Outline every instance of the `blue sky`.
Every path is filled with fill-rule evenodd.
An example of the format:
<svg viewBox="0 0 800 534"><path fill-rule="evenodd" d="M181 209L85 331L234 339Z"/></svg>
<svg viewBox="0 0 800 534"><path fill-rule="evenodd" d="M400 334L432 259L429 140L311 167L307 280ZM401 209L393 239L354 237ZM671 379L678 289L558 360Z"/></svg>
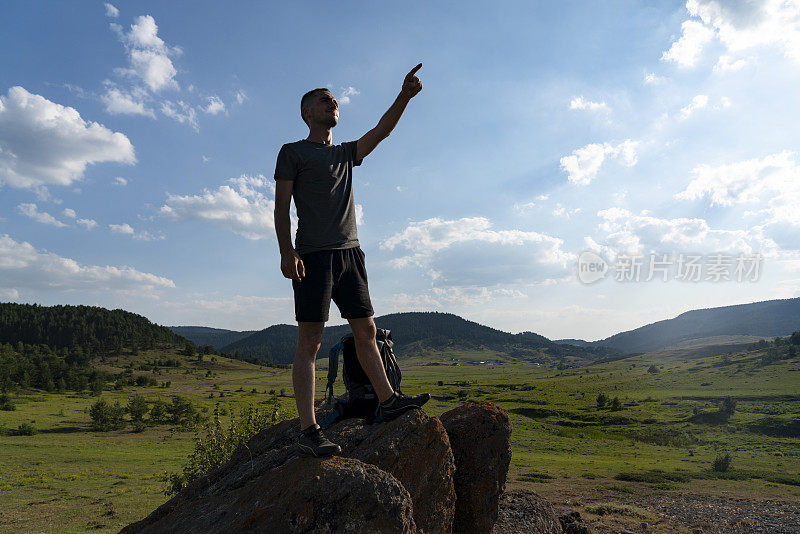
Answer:
<svg viewBox="0 0 800 534"><path fill-rule="evenodd" d="M298 100L307 89L327 85L340 100L340 121L333 142L352 141L374 126L399 91L405 73L421 60L424 89L410 104L394 133L355 170L355 196L361 215L358 229L377 315L408 310L448 311L508 331L532 330L552 338L596 339L692 309L800 295L800 159L799 155L800 7L796 2L690 2L404 3L403 8L375 2L314 3L118 2L5 2L0 27L0 171L0 299L4 301L95 305L137 312L158 323L256 329L293 320L291 282L281 276L272 220L274 163L280 145L306 137ZM706 267L715 253L731 260L760 257L758 279L712 281L705 270L697 282L676 279L680 254L699 256ZM575 276L578 256L592 249L610 265L607 277L585 285ZM617 281L614 273L626 257L639 257L644 265L642 280ZM668 255L669 279L644 280L651 255ZM343 322L332 303L331 325Z"/></svg>

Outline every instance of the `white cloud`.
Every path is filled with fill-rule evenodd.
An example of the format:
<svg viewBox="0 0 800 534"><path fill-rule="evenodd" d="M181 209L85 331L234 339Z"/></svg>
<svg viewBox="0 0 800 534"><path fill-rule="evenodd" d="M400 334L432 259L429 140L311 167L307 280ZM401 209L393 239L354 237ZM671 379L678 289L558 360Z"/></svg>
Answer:
<svg viewBox="0 0 800 534"><path fill-rule="evenodd" d="M675 218L669 219L654 217L643 211L637 215L625 209L614 207L599 211L597 214L602 220L598 227L603 236L605 251L612 258L616 253L637 254L660 253L701 253L720 252L752 254L760 253L766 256L774 256L778 250L777 244L763 234L763 228L754 228L746 230L720 230L711 228L705 219L699 218Z"/></svg>
<svg viewBox="0 0 800 534"><path fill-rule="evenodd" d="M714 71L720 72L733 71L741 70L743 68L747 65L747 61L743 59L738 59L732 62L730 56L726 55L721 55L714 67Z"/></svg>
<svg viewBox="0 0 800 534"><path fill-rule="evenodd" d="M738 58L731 62L731 57L750 49L765 47L772 47L782 51L784 56L796 62L800 62L800 3L795 1L773 0L731 2L714 0L687 0L686 7L690 18L682 23L683 35L662 55L662 59L672 61L684 66L691 66L695 64L705 45L715 36L727 49L726 59L720 58L717 63L719 70L726 70L726 67L741 68Z"/></svg>
<svg viewBox="0 0 800 534"><path fill-rule="evenodd" d="M349 104L351 101L350 97L359 95L360 91L351 86L341 89L339 100L339 104Z"/></svg>
<svg viewBox="0 0 800 534"><path fill-rule="evenodd" d="M472 306L477 305L484 306L490 302L505 299L517 299L526 297L526 295L518 290L502 288L491 288L479 286L465 286L463 287L452 287L442 288L436 287L416 294L402 293L395 294L387 301L392 311L417 311L440 310L452 311L454 307Z"/></svg>
<svg viewBox="0 0 800 534"><path fill-rule="evenodd" d="M18 242L7 235L0 235L0 276L4 284L18 288L28 288L37 290L54 289L66 291L75 290L125 290L150 291L176 287L172 280L149 273L142 272L128 266L110 266L82 265L72 259L62 257L53 253L37 250L28 242Z"/></svg>
<svg viewBox="0 0 800 534"><path fill-rule="evenodd" d="M73 209L67 208L66 207L63 211L63 215L66 217L71 218L76 218L76 213Z"/></svg>
<svg viewBox="0 0 800 534"><path fill-rule="evenodd" d="M204 163L207 163L212 160L211 159L210 157L203 155L201 156L203 164Z"/></svg>
<svg viewBox="0 0 800 534"><path fill-rule="evenodd" d="M109 224L109 227L113 233L128 235L134 235L134 229L127 223L122 224Z"/></svg>
<svg viewBox="0 0 800 534"><path fill-rule="evenodd" d="M644 78L643 83L647 85L653 85L658 84L664 81L666 78L658 76L656 74L651 72L652 73L646 73Z"/></svg>
<svg viewBox="0 0 800 534"><path fill-rule="evenodd" d="M569 182L579 185L587 185L595 179L602 165L606 158L621 158L622 164L629 167L635 165L638 160L636 152L638 142L628 139L615 146L608 143L599 144L593 143L573 151L571 155L560 158L561 169L567 173Z"/></svg>
<svg viewBox="0 0 800 534"><path fill-rule="evenodd" d="M76 223L83 226L88 230L91 230L95 228L98 224L95 220L91 219L78 219L77 218Z"/></svg>
<svg viewBox="0 0 800 534"><path fill-rule="evenodd" d="M32 203L21 203L17 208L19 213L23 214L40 223L52 225L58 227L64 227L68 225L56 219L49 213L38 211L37 205Z"/></svg>
<svg viewBox="0 0 800 534"><path fill-rule="evenodd" d="M165 115L174 119L180 123L186 123L192 126L195 131L199 131L199 125L197 119L197 113L195 108L182 101L179 101L174 104L168 100L162 103L161 111Z"/></svg>
<svg viewBox="0 0 800 534"><path fill-rule="evenodd" d="M264 239L274 237L274 184L262 175L253 176L244 175L227 180L232 185L223 185L214 190L204 189L200 195L177 195L167 194L167 202L158 210L161 216L176 221L194 220L211 221L248 239Z"/></svg>
<svg viewBox="0 0 800 534"><path fill-rule="evenodd" d="M687 118L695 111L699 109L705 108L708 104L709 99L707 95L701 95L703 94L694 96L690 104L689 104L680 110L681 116L683 119Z"/></svg>
<svg viewBox="0 0 800 534"><path fill-rule="evenodd" d="M101 101L105 104L105 108L108 113L115 114L120 114L141 115L156 118L153 110L148 108L144 102L147 96L145 92L139 88L134 88L129 92L124 92L111 84L107 84L107 89L105 94L101 96Z"/></svg>
<svg viewBox="0 0 800 534"><path fill-rule="evenodd" d="M13 301L19 299L19 294L17 290L12 288L0 288L0 299L7 301Z"/></svg>
<svg viewBox="0 0 800 534"><path fill-rule="evenodd" d="M128 53L129 68L117 69L120 74L137 77L143 81L150 91L157 92L164 89L178 89L179 85L175 79L177 72L170 57L180 55L182 51L177 47L168 47L158 35L158 28L153 17L149 15L137 17L129 32L125 33L119 25L111 23L111 28L119 35L120 39L125 45Z"/></svg>
<svg viewBox="0 0 800 534"><path fill-rule="evenodd" d="M605 102L595 102L586 100L582 97L575 97L570 102L570 109L584 110L595 111L602 111L606 112L611 110L610 109Z"/></svg>
<svg viewBox="0 0 800 534"><path fill-rule="evenodd" d="M364 225L363 205L359 204L355 204L356 218L356 224L359 225Z"/></svg>
<svg viewBox="0 0 800 534"><path fill-rule="evenodd" d="M104 5L106 9L106 16L110 18L118 18L119 14L119 10L116 7L109 3L105 3Z"/></svg>
<svg viewBox="0 0 800 534"><path fill-rule="evenodd" d="M800 212L797 208L800 204L800 166L795 160L796 153L785 150L762 158L755 158L718 166L703 164L692 169L691 173L694 177L684 190L674 196L681 200L693 200L708 197L711 206L732 206L736 204L751 204L761 209L757 212L768 216L765 222L770 223L784 222L800 227Z"/></svg>
<svg viewBox="0 0 800 534"><path fill-rule="evenodd" d="M121 224L109 224L110 230L114 233L125 235L130 235L133 239L145 241L151 241L164 239L164 236L156 236L145 230L143 231L136 232L133 227L126 223Z"/></svg>
<svg viewBox="0 0 800 534"><path fill-rule="evenodd" d="M128 180L122 177L115 177L113 183L115 185L121 186L123 187L127 185L128 184Z"/></svg>
<svg viewBox="0 0 800 534"><path fill-rule="evenodd" d="M518 230L493 230L491 222L483 217L449 220L435 218L410 223L404 230L385 239L380 245L383 250L403 249L407 254L391 261L392 265L397 268L415 266L422 269L433 279L451 285L477 285L486 286L541 277L543 273L561 272L572 261L573 255L563 251L561 239L537 232Z"/></svg>
<svg viewBox="0 0 800 534"><path fill-rule="evenodd" d="M9 89L7 96L0 96L0 183L20 188L41 189L48 185L69 185L82 178L87 165L102 162L117 162L131 164L136 162L133 145L124 134L112 131L100 124L83 120L76 109L57 104L17 86Z"/></svg>
<svg viewBox="0 0 800 534"><path fill-rule="evenodd" d="M206 114L216 115L220 113L225 113L226 109L224 102L217 96L212 96L207 99L207 105L202 109Z"/></svg>
<svg viewBox="0 0 800 534"><path fill-rule="evenodd" d="M564 206L559 203L557 203L555 208L553 209L552 213L554 216L567 218L568 219L573 215L581 213L582 209L580 208L568 208Z"/></svg>
<svg viewBox="0 0 800 534"><path fill-rule="evenodd" d="M247 95L246 94L243 90L237 90L235 96L237 103L241 105L244 101L248 99Z"/></svg>
<svg viewBox="0 0 800 534"><path fill-rule="evenodd" d="M693 20L687 20L682 23L682 34L680 38L674 42L669 50L662 53L661 60L674 62L683 67L693 66L697 61L703 48L713 37L713 31L705 26L701 23Z"/></svg>

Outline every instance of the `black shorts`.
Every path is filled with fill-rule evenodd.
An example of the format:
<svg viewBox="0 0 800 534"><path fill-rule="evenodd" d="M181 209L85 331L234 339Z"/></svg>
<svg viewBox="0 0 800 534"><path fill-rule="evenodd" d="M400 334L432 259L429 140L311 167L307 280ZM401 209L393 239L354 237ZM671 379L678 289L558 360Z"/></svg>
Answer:
<svg viewBox="0 0 800 534"><path fill-rule="evenodd" d="M305 270L305 277L299 282L292 280L295 303L295 313L297 322L324 322L328 320L331 298L335 302L341 313L342 318L349 319L363 318L373 316L374 312L369 295L364 253L359 246L345 249L329 250L300 254Z"/></svg>

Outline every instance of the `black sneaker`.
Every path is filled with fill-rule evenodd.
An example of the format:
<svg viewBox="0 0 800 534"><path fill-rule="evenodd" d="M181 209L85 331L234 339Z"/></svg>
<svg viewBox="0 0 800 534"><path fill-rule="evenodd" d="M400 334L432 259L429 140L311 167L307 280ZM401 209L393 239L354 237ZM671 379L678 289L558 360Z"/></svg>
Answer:
<svg viewBox="0 0 800 534"><path fill-rule="evenodd" d="M392 398L380 404L379 415L383 421L390 421L398 417L405 412L412 409L420 409L430 398L430 393L425 393L412 396L407 396L401 393L395 393Z"/></svg>
<svg viewBox="0 0 800 534"><path fill-rule="evenodd" d="M325 457L341 453L341 447L325 438L317 423L300 432L297 444L297 450L302 456Z"/></svg>

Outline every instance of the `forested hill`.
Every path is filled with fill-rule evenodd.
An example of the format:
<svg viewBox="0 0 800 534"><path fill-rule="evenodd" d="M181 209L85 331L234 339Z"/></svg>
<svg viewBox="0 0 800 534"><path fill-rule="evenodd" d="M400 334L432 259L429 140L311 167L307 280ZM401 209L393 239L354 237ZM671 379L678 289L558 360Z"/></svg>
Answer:
<svg viewBox="0 0 800 534"><path fill-rule="evenodd" d="M209 345L216 349L220 349L225 346L256 333L258 331L238 331L207 327L191 326L170 326L168 328L177 334L191 340L198 346Z"/></svg>
<svg viewBox="0 0 800 534"><path fill-rule="evenodd" d="M491 349L516 357L549 357L556 359L569 355L592 360L616 354L614 350L603 348L585 348L557 345L546 338L531 332L513 334L494 329L449 313L431 312L407 312L386 315L375 318L377 327L391 330L395 344L395 352L401 356L416 354L432 349ZM297 327L290 325L275 325L221 348L226 353L238 353L240 357L252 357L284 363L292 362L296 345ZM319 357L325 358L329 349L342 336L350 331L349 325L325 327Z"/></svg>
<svg viewBox="0 0 800 534"><path fill-rule="evenodd" d="M620 333L599 341L593 342L592 346L608 346L627 353L657 351L686 342L719 336L747 336L774 337L788 335L800 328L800 298L793 298L689 311L672 319L660 321L632 330Z"/></svg>
<svg viewBox="0 0 800 534"><path fill-rule="evenodd" d="M166 327L153 324L146 317L119 309L109 310L101 307L64 305L42 306L34 304L0 303L0 343L38 345L46 345L53 349L79 347L88 354L117 351L122 347L138 346L144 348L153 347L157 344L162 345L182 346L192 343Z"/></svg>

